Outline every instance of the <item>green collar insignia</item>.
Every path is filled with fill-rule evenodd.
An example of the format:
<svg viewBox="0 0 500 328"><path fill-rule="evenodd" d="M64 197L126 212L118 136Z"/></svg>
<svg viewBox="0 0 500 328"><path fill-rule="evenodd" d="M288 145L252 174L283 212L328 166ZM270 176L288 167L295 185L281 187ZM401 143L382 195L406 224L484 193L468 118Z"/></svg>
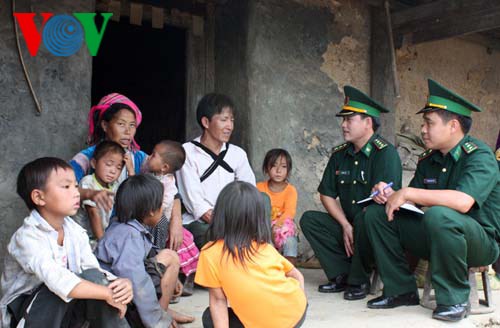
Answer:
<svg viewBox="0 0 500 328"><path fill-rule="evenodd" d="M369 141L361 150L366 156L367 157L369 157L373 148L373 147Z"/></svg>
<svg viewBox="0 0 500 328"><path fill-rule="evenodd" d="M455 147L450 153L450 154L456 163L459 160L462 153L462 148L459 146Z"/></svg>

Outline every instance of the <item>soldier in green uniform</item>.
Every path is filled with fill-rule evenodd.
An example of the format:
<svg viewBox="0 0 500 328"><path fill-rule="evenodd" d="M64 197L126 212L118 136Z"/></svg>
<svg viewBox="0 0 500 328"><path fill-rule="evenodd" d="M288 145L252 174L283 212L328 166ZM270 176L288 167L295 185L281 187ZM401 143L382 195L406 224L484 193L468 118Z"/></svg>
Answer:
<svg viewBox="0 0 500 328"><path fill-rule="evenodd" d="M371 258L367 237L358 233L363 209L367 203L357 205L357 201L367 198L370 194L374 185L381 181L393 181L395 190L401 188L402 172L401 162L395 147L375 133L380 124L379 115L388 110L360 91L348 85L344 88L345 104L337 115L343 119L341 127L346 142L334 148L318 189L322 203L327 213L316 211L306 211L300 221L301 228L320 262L329 282L319 286L318 291L328 293L345 291L344 298L350 300L365 298L369 287L369 274L371 270L369 259Z"/></svg>
<svg viewBox="0 0 500 328"><path fill-rule="evenodd" d="M437 306L432 315L436 320L459 321L469 312L468 298L470 289L468 282L468 268L492 264L499 256L500 226L500 192L499 171L493 151L484 143L468 135L472 123L471 111L482 111L478 107L429 79L429 97L425 107L417 113L423 113L422 137L428 149L420 156L415 175L408 187L395 192L388 188L376 201L385 205L371 205L366 209L363 228L368 236L375 256L377 268L384 283L383 295L368 302L368 308L391 308L402 305L418 305L418 293L414 277L409 270L404 251L407 250L415 256L429 260ZM423 216L399 207L405 203L411 203L428 208ZM375 187L380 190L385 186L383 182Z"/></svg>

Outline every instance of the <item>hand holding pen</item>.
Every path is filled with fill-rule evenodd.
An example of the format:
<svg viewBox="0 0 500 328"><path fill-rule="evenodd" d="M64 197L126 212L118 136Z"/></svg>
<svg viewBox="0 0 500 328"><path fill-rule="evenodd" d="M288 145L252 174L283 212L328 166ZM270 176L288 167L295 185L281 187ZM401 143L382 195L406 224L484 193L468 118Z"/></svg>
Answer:
<svg viewBox="0 0 500 328"><path fill-rule="evenodd" d="M392 188L392 187L394 183L392 182L387 183L383 182L379 182L379 183L375 185L372 189L372 193L370 196L376 203L380 204L384 204L386 203L388 198L395 192Z"/></svg>

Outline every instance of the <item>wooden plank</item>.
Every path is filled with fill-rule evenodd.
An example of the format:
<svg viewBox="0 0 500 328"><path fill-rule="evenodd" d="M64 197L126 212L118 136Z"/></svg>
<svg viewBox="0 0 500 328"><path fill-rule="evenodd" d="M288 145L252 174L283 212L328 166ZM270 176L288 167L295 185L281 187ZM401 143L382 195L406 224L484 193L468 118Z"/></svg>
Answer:
<svg viewBox="0 0 500 328"><path fill-rule="evenodd" d="M166 1L162 0L137 0L145 4L148 4L157 7L162 7L168 9L177 9L183 12L188 12L192 14L200 16L204 16L206 11L206 7L205 5L192 0L170 0Z"/></svg>
<svg viewBox="0 0 500 328"><path fill-rule="evenodd" d="M131 2L130 5L130 14L129 18L130 20L130 24L141 26L142 25L143 13L143 5L139 3Z"/></svg>
<svg viewBox="0 0 500 328"><path fill-rule="evenodd" d="M469 34L472 33L494 29L500 27L500 1L482 0L470 0L466 1L446 0L438 1L395 12L392 16L393 29L397 46L399 47L404 42L415 44L423 42L432 41Z"/></svg>
<svg viewBox="0 0 500 328"><path fill-rule="evenodd" d="M118 22L120 21L121 11L121 1L111 0L105 10L100 10L103 12L110 12L113 14L111 18L114 21Z"/></svg>
<svg viewBox="0 0 500 328"><path fill-rule="evenodd" d="M413 44L444 39L452 37L462 36L468 34L500 28L500 8L475 16L455 16L447 18L433 24L422 25L425 27L411 31L395 29L395 39L399 40L403 37L410 38L409 43Z"/></svg>
<svg viewBox="0 0 500 328"><path fill-rule="evenodd" d="M158 29L163 29L164 24L165 20L164 15L164 8L160 7L154 7L153 5L152 10L152 27Z"/></svg>

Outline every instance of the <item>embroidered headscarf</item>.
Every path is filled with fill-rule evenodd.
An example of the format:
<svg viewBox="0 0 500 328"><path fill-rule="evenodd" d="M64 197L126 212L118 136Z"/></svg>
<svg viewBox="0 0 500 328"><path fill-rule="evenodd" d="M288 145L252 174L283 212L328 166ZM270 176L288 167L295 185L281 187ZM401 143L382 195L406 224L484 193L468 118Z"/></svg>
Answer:
<svg viewBox="0 0 500 328"><path fill-rule="evenodd" d="M93 140L94 135L96 127L96 125L100 124L104 113L114 104L123 104L127 106L134 111L137 127L139 126L142 120L142 114L137 105L125 96L117 93L112 93L105 96L101 99L97 105L92 107L89 112L88 119L89 129L87 143L92 144L98 140ZM131 146L132 150L139 150L140 148L135 139L132 139Z"/></svg>

